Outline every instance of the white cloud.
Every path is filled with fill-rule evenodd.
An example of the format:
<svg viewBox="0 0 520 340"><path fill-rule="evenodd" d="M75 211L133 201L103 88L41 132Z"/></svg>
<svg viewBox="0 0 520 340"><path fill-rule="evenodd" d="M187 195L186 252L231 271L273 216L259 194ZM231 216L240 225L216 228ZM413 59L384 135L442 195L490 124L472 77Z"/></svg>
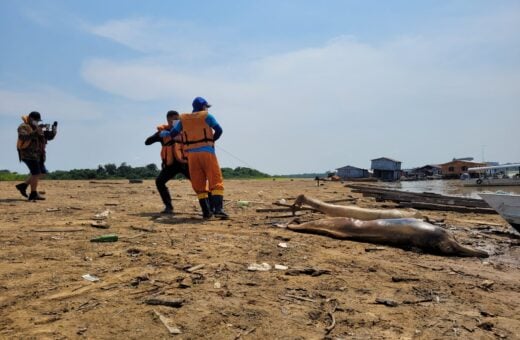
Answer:
<svg viewBox="0 0 520 340"><path fill-rule="evenodd" d="M211 37L215 35L218 30L207 31L192 23L177 21L170 21L160 20L142 17L117 20L112 20L100 25L85 25L85 29L89 32L98 36L114 41L131 49L148 54L153 53L158 54L167 53L176 60L195 59L204 59L218 56L214 50L215 46L211 47L213 39ZM198 39L194 39L193 36L205 36L205 42L203 43Z"/></svg>
<svg viewBox="0 0 520 340"><path fill-rule="evenodd" d="M250 61L211 64L196 70L181 67L172 62L158 62L150 57L124 61L98 59L85 62L82 74L89 83L108 92L134 100L152 100L182 102L185 110L194 96L203 95L213 102L215 113L226 130L222 146L261 169L267 169L273 172L291 172L318 170L351 163L367 167L369 159L384 155L402 159L409 166L442 161L461 154L479 155L480 144L491 144L498 160L506 161L509 157L520 158L520 151L502 150L503 144L513 142L511 123L519 125L520 119L516 111L520 104L520 70L503 67L486 56L486 49L497 48L497 53L508 54L507 44L516 45L516 34L507 33L508 39L487 33L496 27L498 33L507 31L506 27L518 34L520 30L514 20L500 21L495 15L478 20L474 18L458 26L445 27L441 30L420 35L396 38L377 45L359 41L352 37L339 37L321 46L307 48ZM477 134L484 126L494 141L488 143L486 136ZM518 12L502 14L505 18L520 17ZM336 151L345 149L343 157ZM487 23L485 28L478 23Z"/></svg>
<svg viewBox="0 0 520 340"><path fill-rule="evenodd" d="M33 111L38 111L55 119L63 119L79 121L97 120L104 114L99 105L76 97L76 96L65 93L57 89L49 87L45 87L29 91L17 91L2 89L0 87L0 116L13 117L19 117Z"/></svg>
<svg viewBox="0 0 520 340"><path fill-rule="evenodd" d="M139 58L123 60L96 58L86 60L81 71L83 79L93 86L116 96L108 105L94 104L52 89L43 89L34 94L0 90L0 116L29 111L36 107L45 112L55 112L64 118L73 113L73 119L94 113L96 125L85 128L78 123L63 132L63 141L87 140L81 147L84 157L70 156L71 167L91 166L100 163L142 160L144 164L157 161L157 150L142 145L143 140L163 118L163 113L170 109L188 111L194 96L203 95L213 104L212 110L225 130L220 147L260 170L276 173L321 171L349 164L369 168L369 160L381 156L401 159L406 167L442 162L457 156L479 156L483 144L490 161L514 161L520 159L520 148L516 147L517 128L520 124L520 77L519 58L520 11L516 8L479 18L472 17L444 24L439 28L374 44L359 40L351 36L341 36L317 46L251 59L225 53L216 43L210 45L211 35L187 24L142 18L110 21L87 29L93 34L109 39L141 53ZM57 163L62 155L75 153L75 144L58 140L50 160ZM224 152L218 152L222 167L247 165ZM161 108L161 113L144 115L148 107ZM115 117L108 113L124 111L129 114Z"/></svg>

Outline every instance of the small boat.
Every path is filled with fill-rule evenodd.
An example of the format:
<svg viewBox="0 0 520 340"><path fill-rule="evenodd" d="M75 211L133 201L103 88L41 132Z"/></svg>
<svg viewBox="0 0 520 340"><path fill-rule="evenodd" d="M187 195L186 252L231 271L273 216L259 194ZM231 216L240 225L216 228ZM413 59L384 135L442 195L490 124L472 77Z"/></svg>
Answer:
<svg viewBox="0 0 520 340"><path fill-rule="evenodd" d="M468 172L471 174L465 174L468 176L460 176L465 178L462 183L462 185L467 187L492 186L520 186L520 164L506 164L504 165L468 168ZM475 173L477 177L474 177Z"/></svg>
<svg viewBox="0 0 520 340"><path fill-rule="evenodd" d="M479 193L480 196L495 210L514 228L520 233L520 195L513 194L507 193Z"/></svg>

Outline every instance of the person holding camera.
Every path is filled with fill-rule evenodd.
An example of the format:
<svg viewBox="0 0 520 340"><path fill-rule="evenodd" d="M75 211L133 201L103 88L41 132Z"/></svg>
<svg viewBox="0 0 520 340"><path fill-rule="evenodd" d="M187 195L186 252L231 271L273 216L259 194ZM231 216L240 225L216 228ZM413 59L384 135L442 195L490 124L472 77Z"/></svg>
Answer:
<svg viewBox="0 0 520 340"><path fill-rule="evenodd" d="M49 124L41 124L41 116L39 112L34 111L26 116L22 116L23 123L18 128L18 135L17 148L20 161L25 163L29 169L30 175L25 182L16 185L17 190L25 197L32 201L42 200L46 199L37 192L38 182L48 171L45 167L46 153L46 146L47 142L55 138L57 131L57 121L52 126ZM27 196L27 188L30 186L31 193Z"/></svg>

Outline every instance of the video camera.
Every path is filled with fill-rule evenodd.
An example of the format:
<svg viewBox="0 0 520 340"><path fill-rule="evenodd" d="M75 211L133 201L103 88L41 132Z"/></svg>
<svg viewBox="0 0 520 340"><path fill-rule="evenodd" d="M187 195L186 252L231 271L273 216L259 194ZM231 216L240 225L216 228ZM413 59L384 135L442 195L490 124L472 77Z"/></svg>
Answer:
<svg viewBox="0 0 520 340"><path fill-rule="evenodd" d="M53 125L52 123L52 128L50 124L39 124L39 127L44 131L49 131L56 130L58 123L57 121L54 121Z"/></svg>

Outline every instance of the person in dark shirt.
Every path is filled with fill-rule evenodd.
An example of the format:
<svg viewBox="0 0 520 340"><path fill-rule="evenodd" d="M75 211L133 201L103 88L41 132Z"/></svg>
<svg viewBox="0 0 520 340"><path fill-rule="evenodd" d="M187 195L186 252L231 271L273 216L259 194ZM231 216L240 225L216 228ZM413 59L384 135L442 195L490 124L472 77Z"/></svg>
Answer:
<svg viewBox="0 0 520 340"><path fill-rule="evenodd" d="M165 207L161 213L168 214L173 214L173 206L171 200L171 196L166 185L167 182L172 179L178 174L183 174L188 180L190 178L187 161L184 151L184 147L180 137L174 138L168 136L164 138L160 136L161 131L169 131L179 119L179 113L175 111L168 111L166 116L168 124L157 126L157 132L145 140L145 145L150 145L157 142L160 142L162 146L161 151L162 169L156 180L156 184L157 188Z"/></svg>

